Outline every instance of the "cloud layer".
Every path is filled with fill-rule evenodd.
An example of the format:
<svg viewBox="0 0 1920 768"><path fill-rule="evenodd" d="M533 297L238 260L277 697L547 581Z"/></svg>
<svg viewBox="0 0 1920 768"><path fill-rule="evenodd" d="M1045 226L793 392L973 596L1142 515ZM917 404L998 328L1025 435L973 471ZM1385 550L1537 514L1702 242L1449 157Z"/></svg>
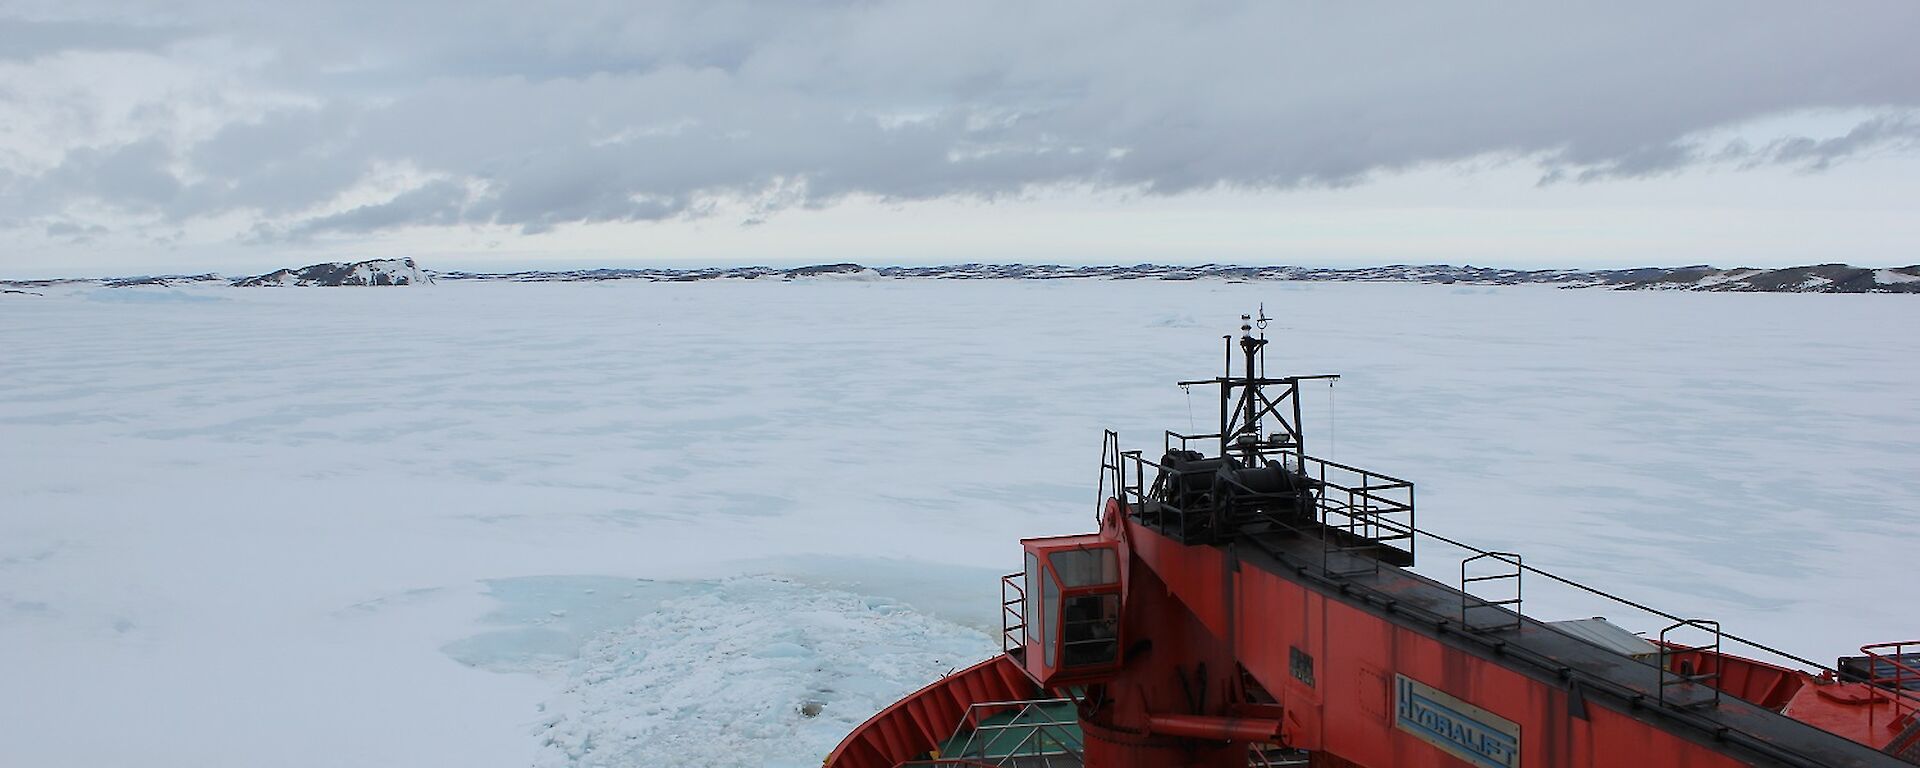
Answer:
<svg viewBox="0 0 1920 768"><path fill-rule="evenodd" d="M1220 187L1267 188L1363 184L1377 175L1430 164L1495 161L1538 164L1543 182L1581 182L1682 172L1691 167L1787 164L1814 171L1866 152L1912 150L1920 139L1920 58L1910 48L1920 6L1904 0L1828 5L1766 2L1507 4L972 2L423 2L186 3L161 14L144 4L87 3L8 9L0 26L0 149L0 224L81 238L122 220L162 229L215 218L243 223L255 238L288 238L436 225L497 224L535 233L573 222L635 221L701 215L722 201L762 213L862 196L901 200L1015 195L1054 185L1117 187L1154 195ZM1795 117L1844 115L1845 125L1817 136Z"/></svg>

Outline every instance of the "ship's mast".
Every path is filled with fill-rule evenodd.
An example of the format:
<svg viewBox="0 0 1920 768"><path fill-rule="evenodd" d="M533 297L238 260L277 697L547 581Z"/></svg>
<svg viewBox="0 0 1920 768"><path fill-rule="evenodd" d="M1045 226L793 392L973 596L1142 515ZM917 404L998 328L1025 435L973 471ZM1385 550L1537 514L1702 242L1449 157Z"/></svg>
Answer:
<svg viewBox="0 0 1920 768"><path fill-rule="evenodd" d="M1260 419L1256 410L1260 397L1260 374L1264 371L1256 363L1264 357L1260 353L1268 342L1264 337L1264 326L1267 320L1262 310L1260 322L1263 328L1260 338L1255 338L1252 334L1253 328L1250 315L1243 314L1239 344L1245 357L1246 384L1240 401L1245 411L1241 421L1244 434L1251 438L1245 453L1245 460L1250 464L1256 460L1257 456L1252 447L1260 441ZM1222 455L1226 452L1228 446L1222 445Z"/></svg>
<svg viewBox="0 0 1920 768"><path fill-rule="evenodd" d="M1265 352L1268 341L1264 331L1269 320L1262 305L1258 315L1242 314L1238 341L1231 335L1225 336L1225 370L1222 376L1209 380L1180 382L1181 385L1212 384L1220 386L1219 456L1232 456L1248 466L1257 466L1267 459L1291 453L1293 466L1298 467L1305 456L1299 381L1319 379L1337 379L1338 375L1317 375L1270 378L1265 376ZM1233 372L1234 347L1237 343L1242 357L1242 373L1236 377ZM1269 387L1279 390L1277 396L1268 396Z"/></svg>

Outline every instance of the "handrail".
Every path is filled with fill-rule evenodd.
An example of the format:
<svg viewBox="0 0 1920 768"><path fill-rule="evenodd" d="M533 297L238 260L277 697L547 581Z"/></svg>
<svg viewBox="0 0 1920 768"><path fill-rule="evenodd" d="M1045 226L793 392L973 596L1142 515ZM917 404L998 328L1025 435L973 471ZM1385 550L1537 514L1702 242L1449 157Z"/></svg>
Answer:
<svg viewBox="0 0 1920 768"><path fill-rule="evenodd" d="M1517 630L1523 626L1523 570L1519 569L1524 560L1522 554L1510 552L1495 552L1471 557L1461 560L1460 568L1461 621L1467 628L1475 630ZM1477 608L1502 608L1513 614L1512 621L1490 626L1477 626L1471 620L1471 611ZM1476 583L1512 580L1513 597L1492 599L1473 594L1471 589ZM1515 567L1511 573L1504 572L1476 575L1469 575L1472 562L1490 560Z"/></svg>
<svg viewBox="0 0 1920 768"><path fill-rule="evenodd" d="M1308 475L1349 496L1345 503L1324 491L1315 499L1324 525L1335 526L1354 524L1370 526L1386 534L1368 537L1377 542L1406 541L1410 555L1416 542L1424 538L1482 556L1496 553L1417 526L1411 500L1403 502L1383 492L1405 489L1411 497L1413 483L1342 463L1305 455L1305 463L1319 470ZM1518 564L1516 569L1632 609L1673 622L1691 622L1694 618L1676 614L1581 583L1532 565ZM1722 641L1837 675L1834 667L1740 635L1722 632ZM1122 452L1123 459L1130 459L1138 476L1165 468L1159 463L1145 458L1136 451ZM1361 475L1359 484L1331 483L1323 476L1327 467ZM1134 510L1144 508L1148 495L1137 487L1120 489L1122 502L1130 502ZM1897 695L1920 710L1920 695L1903 691ZM1161 507L1184 518L1190 511L1162 501ZM1902 679L1920 680L1920 668L1905 667L1915 677ZM1345 523L1324 518L1329 513L1345 519ZM1403 512L1408 519L1402 522L1385 515L1399 516ZM1908 643L1920 646L1920 640ZM1374 486L1374 480L1385 482Z"/></svg>
<svg viewBox="0 0 1920 768"><path fill-rule="evenodd" d="M1708 699L1691 701L1688 705L1703 705L1718 706L1721 700L1720 667L1716 664L1716 671L1710 673L1695 669L1685 669L1689 662L1681 661L1682 670L1674 670L1671 658L1685 654L1707 654L1714 658L1721 657L1720 643L1722 635L1719 621L1687 618L1661 630L1658 644L1660 649L1658 666L1660 674L1658 700L1664 706L1670 705L1667 689L1677 685L1707 684L1713 693ZM1669 635L1676 630L1711 633L1712 643L1698 645L1679 645L1668 639Z"/></svg>
<svg viewBox="0 0 1920 768"><path fill-rule="evenodd" d="M1038 693L1037 687L1019 668L1017 661L1004 655L998 655L962 670L943 676L876 713L851 731L827 757L826 765L836 768L889 768L938 747L952 732L948 727L965 713L969 703L985 699L998 701L1015 700Z"/></svg>
<svg viewBox="0 0 1920 768"><path fill-rule="evenodd" d="M1693 622L1691 618L1667 612L1642 603L1589 586L1531 565L1519 564L1518 569L1633 609L1675 622ZM1729 642L1837 675L1839 671L1825 664L1734 634L1722 632L1720 638ZM1397 532L1408 533L1418 537L1424 537L1480 555L1487 555L1491 552L1444 535L1410 526L1402 527L1388 521L1381 521L1381 525Z"/></svg>
<svg viewBox="0 0 1920 768"><path fill-rule="evenodd" d="M1902 716L1911 711L1920 710L1920 691L1907 688L1910 683L1920 687L1920 669L1905 663L1904 658L1920 652L1920 639L1862 645L1859 650L1866 656L1866 683L1894 694L1890 698L1895 708L1896 717ZM1879 665L1882 661L1891 669L1890 674L1879 674ZM1891 654L1875 653L1876 649L1893 649ZM1907 650L1910 645L1917 650L1911 652Z"/></svg>
<svg viewBox="0 0 1920 768"><path fill-rule="evenodd" d="M1413 483L1351 465L1301 454L1297 470L1322 484L1313 501L1321 526L1339 529L1370 545L1399 549L1402 541L1409 558L1422 538L1466 550L1470 559L1511 553L1497 553L1418 527L1414 514ZM1103 450L1103 470L1115 470L1114 494L1132 511L1147 510L1147 502L1158 493L1165 466L1134 451L1118 451L1118 435L1109 430ZM1529 573L1625 607L1683 625L1698 627L1702 620L1673 613L1572 580L1532 565L1514 563L1515 573ZM1887 693L1904 710L1920 711L1920 691L1905 691L1905 684L1920 681L1920 668L1869 650L1893 647L1899 657L1906 646L1920 647L1920 640L1864 646L1861 651L1893 665L1893 676ZM1821 672L1840 674L1833 666L1740 635L1716 631L1719 641L1747 648L1773 658L1787 660ZM1193 531L1191 519L1203 511L1185 509L1164 499L1155 499L1162 526L1172 523L1184 541ZM1205 435L1184 435L1167 429L1165 438L1184 441L1209 437ZM1156 474L1152 489L1144 487L1149 470ZM1134 475L1129 483L1128 467Z"/></svg>
<svg viewBox="0 0 1920 768"><path fill-rule="evenodd" d="M1062 738L1057 732L1065 733L1068 725L1078 729L1078 720L1066 721L1052 720L1039 708L1045 705L1072 703L1070 698L977 702L968 706L947 742L957 740L963 731L969 731L958 755L952 758L940 758L925 764L940 765L940 759L948 760L957 765L1005 766L1022 755L1037 756L1050 765L1052 756L1069 756L1078 764L1084 763L1084 756L1070 747L1070 741ZM1028 731L996 762L988 762L985 752L1000 732L1021 729ZM983 718L1012 707L1019 707L1010 721L996 725L981 725ZM983 754L971 757L976 740L983 732L994 732L996 736L987 738L980 748ZM1030 712L1037 712L1043 717L1040 721L1019 722ZM1050 751L1046 748L1049 734L1057 749ZM1033 749L1022 752L1030 743Z"/></svg>
<svg viewBox="0 0 1920 768"><path fill-rule="evenodd" d="M1903 659L1920 653L1920 640L1901 641L1861 645L1860 650L1871 661L1885 661L1893 670L1892 676L1872 676L1874 669L1870 662L1869 668L1870 682L1877 684L1894 683L1893 687L1903 689L1908 681L1920 684L1920 669L1906 663ZM1887 654L1876 653L1875 649L1888 649L1893 649L1893 653ZM1907 651L1908 646L1913 646L1915 651Z"/></svg>
<svg viewBox="0 0 1920 768"><path fill-rule="evenodd" d="M1374 544L1401 548L1390 542L1405 541L1404 554L1412 559L1415 549L1414 537L1382 524L1392 517L1403 517L1406 528L1414 525L1413 483L1380 473L1308 455L1300 455L1294 469L1320 485L1313 497L1315 516L1324 526L1344 528L1348 533L1368 540ZM1167 467L1142 455L1140 451L1118 451L1118 435L1110 430L1104 436L1101 487L1105 493L1108 473L1117 469L1113 483L1116 497L1133 509L1144 509L1151 498L1159 509L1172 515L1180 537L1185 540L1194 532L1195 516L1203 511L1190 510L1159 496ZM1168 438L1195 438L1168 430ZM1152 472L1155 485L1146 488L1145 479ZM1289 454L1289 463L1297 461Z"/></svg>
<svg viewBox="0 0 1920 768"><path fill-rule="evenodd" d="M1024 615L1026 594L1021 582L1025 575L1024 571L1016 573L1003 575L1001 579L1002 614L1002 652L1009 654L1025 648L1025 619ZM1008 598L1010 591L1015 597Z"/></svg>

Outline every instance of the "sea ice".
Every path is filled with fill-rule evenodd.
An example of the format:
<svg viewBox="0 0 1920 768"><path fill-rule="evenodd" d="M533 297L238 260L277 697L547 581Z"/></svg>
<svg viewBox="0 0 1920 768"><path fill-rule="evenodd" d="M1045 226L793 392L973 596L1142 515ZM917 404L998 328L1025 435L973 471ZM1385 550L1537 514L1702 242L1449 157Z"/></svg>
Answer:
<svg viewBox="0 0 1920 768"><path fill-rule="evenodd" d="M93 300L100 287L50 287L0 304L0 765L54 766L814 764L841 733L893 697L996 649L998 575L1018 568L1018 538L1092 530L1101 428L1117 428L1128 447L1158 450L1163 429L1206 431L1214 403L1171 382L1214 375L1238 314L1266 304L1272 371L1345 375L1306 391L1310 452L1416 481L1421 526L1527 556L1527 562L1826 661L1863 643L1916 635L1901 595L1920 522L1920 303L1908 296L1572 291L1533 286L1455 294L1451 286L1192 282L831 280L441 284L404 289L167 287L159 300ZM1657 622L1530 580L1525 610L1543 619L1605 615L1635 631L1659 630ZM1459 553L1423 542L1420 570L1440 580L1456 579Z"/></svg>

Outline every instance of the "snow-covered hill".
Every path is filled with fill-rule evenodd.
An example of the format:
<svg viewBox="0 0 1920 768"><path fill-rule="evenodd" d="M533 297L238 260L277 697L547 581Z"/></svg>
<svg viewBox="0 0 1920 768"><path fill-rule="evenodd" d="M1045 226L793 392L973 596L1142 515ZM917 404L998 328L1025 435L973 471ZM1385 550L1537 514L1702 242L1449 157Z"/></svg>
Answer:
<svg viewBox="0 0 1920 768"><path fill-rule="evenodd" d="M363 261L351 263L341 262L316 264L296 269L283 269L261 275L243 278L233 281L235 287L324 286L396 286L429 284L433 281L410 258Z"/></svg>

